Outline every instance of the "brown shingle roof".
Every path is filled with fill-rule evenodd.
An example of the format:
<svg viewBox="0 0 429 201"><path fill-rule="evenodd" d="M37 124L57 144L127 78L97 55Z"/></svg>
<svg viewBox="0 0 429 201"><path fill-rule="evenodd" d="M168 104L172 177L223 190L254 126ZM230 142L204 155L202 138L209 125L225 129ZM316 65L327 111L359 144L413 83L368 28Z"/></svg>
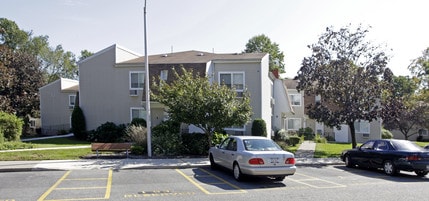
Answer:
<svg viewBox="0 0 429 201"><path fill-rule="evenodd" d="M242 53L222 54L218 54L199 51L192 50L192 51L179 52L166 54L150 55L149 58L149 64L163 64L176 63L174 64L181 63L206 63L210 61L219 60L241 60L262 59L267 53ZM131 64L144 63L146 57L138 57L140 58L129 60L130 61L121 62L121 64Z"/></svg>

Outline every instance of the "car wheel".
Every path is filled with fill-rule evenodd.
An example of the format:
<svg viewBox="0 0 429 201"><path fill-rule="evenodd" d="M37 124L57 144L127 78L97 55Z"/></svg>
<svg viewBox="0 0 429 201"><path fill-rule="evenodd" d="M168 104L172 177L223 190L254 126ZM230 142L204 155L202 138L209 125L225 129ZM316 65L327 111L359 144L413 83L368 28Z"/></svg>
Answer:
<svg viewBox="0 0 429 201"><path fill-rule="evenodd" d="M427 175L428 173L428 171L415 171L415 172L418 176L423 177Z"/></svg>
<svg viewBox="0 0 429 201"><path fill-rule="evenodd" d="M283 181L285 178L285 176L277 176L279 177L275 177L274 180L277 181Z"/></svg>
<svg viewBox="0 0 429 201"><path fill-rule="evenodd" d="M353 166L354 168L354 165L350 156L348 154L345 158L345 163L346 167L352 168Z"/></svg>
<svg viewBox="0 0 429 201"><path fill-rule="evenodd" d="M383 169L385 173L386 174L392 176L397 174L398 172L396 168L392 162L393 161L388 160L386 161L385 161L383 165Z"/></svg>
<svg viewBox="0 0 429 201"><path fill-rule="evenodd" d="M238 163L234 163L233 168L233 173L234 177L237 181L241 181L243 180L243 176L244 176L241 171L240 167L239 167Z"/></svg>
<svg viewBox="0 0 429 201"><path fill-rule="evenodd" d="M211 153L209 158L210 164L210 166L212 170L216 170L218 167L213 158L212 154Z"/></svg>

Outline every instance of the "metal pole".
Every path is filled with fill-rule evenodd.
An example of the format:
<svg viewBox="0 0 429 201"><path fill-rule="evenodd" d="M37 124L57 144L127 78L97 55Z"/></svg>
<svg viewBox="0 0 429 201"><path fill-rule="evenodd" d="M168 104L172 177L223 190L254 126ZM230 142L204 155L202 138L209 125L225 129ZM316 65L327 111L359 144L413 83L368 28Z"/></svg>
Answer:
<svg viewBox="0 0 429 201"><path fill-rule="evenodd" d="M150 100L150 96L149 77L149 62L147 50L147 41L146 22L146 0L145 0L144 9L144 36L145 56L145 88L146 112L147 132L147 147L148 157L151 158L152 156L151 137L151 119Z"/></svg>

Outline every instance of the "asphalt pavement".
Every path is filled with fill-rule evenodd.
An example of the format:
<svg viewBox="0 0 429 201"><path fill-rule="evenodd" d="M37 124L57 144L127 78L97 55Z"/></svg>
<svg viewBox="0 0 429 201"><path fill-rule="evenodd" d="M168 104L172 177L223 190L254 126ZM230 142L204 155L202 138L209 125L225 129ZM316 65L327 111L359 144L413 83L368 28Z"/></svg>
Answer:
<svg viewBox="0 0 429 201"><path fill-rule="evenodd" d="M128 158L103 158L72 160L53 160L31 161L0 161L0 172L36 171L61 170L79 170L102 169L112 169L116 170L135 169L168 169L187 168L208 166L210 164L208 158L182 157L178 157L176 158L152 158L140 159ZM327 165L344 164L339 158L314 158L315 143L311 141L305 141L300 146L295 155L297 166L308 166ZM69 149L78 148L85 148L83 147L68 147Z"/></svg>

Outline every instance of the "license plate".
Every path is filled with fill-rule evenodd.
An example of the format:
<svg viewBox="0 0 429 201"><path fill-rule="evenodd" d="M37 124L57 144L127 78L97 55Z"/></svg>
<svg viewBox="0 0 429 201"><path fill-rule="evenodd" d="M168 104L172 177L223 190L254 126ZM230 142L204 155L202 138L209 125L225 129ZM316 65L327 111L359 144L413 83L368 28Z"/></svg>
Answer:
<svg viewBox="0 0 429 201"><path fill-rule="evenodd" d="M279 163L279 158L270 158L271 163Z"/></svg>

